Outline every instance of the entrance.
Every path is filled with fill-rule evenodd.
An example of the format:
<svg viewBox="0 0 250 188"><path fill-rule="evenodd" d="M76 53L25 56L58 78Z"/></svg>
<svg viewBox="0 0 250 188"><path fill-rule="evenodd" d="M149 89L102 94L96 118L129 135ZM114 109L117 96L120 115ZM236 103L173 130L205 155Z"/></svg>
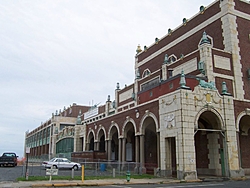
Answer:
<svg viewBox="0 0 250 188"><path fill-rule="evenodd" d="M202 113L198 121L198 129L196 129L195 136L196 163L196 167L198 176L203 175L221 176L225 176L225 165L224 142L224 134L221 129L221 125L218 118L215 114L210 111L205 111L207 112Z"/></svg>
<svg viewBox="0 0 250 188"><path fill-rule="evenodd" d="M241 119L239 123L239 136L240 154L239 152L240 160L240 164L242 168L243 168L246 175L249 175L250 173L250 162L249 158L250 154L249 146L250 140L250 116L248 115L244 115Z"/></svg>
<svg viewBox="0 0 250 188"><path fill-rule="evenodd" d="M175 137L169 137L171 138L166 138L165 143L166 141L166 172L167 174L165 175L173 177L177 177L176 160L176 141Z"/></svg>

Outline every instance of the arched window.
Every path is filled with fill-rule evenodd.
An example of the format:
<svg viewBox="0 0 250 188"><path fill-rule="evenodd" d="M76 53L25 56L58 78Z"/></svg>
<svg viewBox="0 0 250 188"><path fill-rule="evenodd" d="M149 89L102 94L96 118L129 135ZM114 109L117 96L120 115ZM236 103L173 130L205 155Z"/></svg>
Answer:
<svg viewBox="0 0 250 188"><path fill-rule="evenodd" d="M147 70L144 70L142 76L143 78L146 77L151 74L151 73L149 69L145 69Z"/></svg>

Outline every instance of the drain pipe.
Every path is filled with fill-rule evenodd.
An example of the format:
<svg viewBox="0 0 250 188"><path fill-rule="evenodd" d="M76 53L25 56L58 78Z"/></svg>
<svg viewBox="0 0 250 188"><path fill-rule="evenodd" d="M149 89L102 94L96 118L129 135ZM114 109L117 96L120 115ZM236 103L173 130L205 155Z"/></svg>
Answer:
<svg viewBox="0 0 250 188"><path fill-rule="evenodd" d="M223 94L223 109L224 115L225 131L225 136L223 140L225 141L223 141L224 147L224 152L225 156L224 154L225 164L225 176L228 177L230 176L229 169L229 164L228 153L227 138L227 123L226 119L225 104L225 98Z"/></svg>
<svg viewBox="0 0 250 188"><path fill-rule="evenodd" d="M179 93L181 93L180 97L181 109L181 127L182 141L182 149L183 157L182 155L183 161L183 170L182 175L183 173L182 178L181 182L182 181L185 180L184 175L184 161L185 163L184 159L184 155L185 157L184 152L184 144L183 129L183 118L182 105L183 105L182 102L182 89L180 90L181 92Z"/></svg>

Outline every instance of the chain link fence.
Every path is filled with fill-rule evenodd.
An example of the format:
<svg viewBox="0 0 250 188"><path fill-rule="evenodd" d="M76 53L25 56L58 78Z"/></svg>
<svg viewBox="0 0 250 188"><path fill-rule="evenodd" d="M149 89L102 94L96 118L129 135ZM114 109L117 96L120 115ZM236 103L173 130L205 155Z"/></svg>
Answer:
<svg viewBox="0 0 250 188"><path fill-rule="evenodd" d="M126 176L126 173L129 171L131 175L136 174L142 174L142 168L140 163L130 162L126 162L106 161L98 160L94 161L90 161L90 159L78 159L72 158L72 161L79 163L84 167L84 175L85 177L90 176L99 177L97 176L113 177ZM21 176L24 177L26 176L26 173L28 173L28 176L46 176L46 170L44 166L42 166L42 161L29 161L27 165L25 162L22 166L22 171ZM69 169L58 169L58 176L68 176L72 177L76 176L80 176L82 175L82 171L81 169L77 170Z"/></svg>

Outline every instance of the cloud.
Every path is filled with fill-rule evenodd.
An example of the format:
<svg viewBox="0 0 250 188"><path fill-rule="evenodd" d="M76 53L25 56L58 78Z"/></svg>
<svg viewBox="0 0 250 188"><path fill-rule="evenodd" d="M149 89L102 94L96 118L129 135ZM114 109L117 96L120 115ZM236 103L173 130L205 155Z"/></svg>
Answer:
<svg viewBox="0 0 250 188"><path fill-rule="evenodd" d="M0 105L0 127L2 134L0 140L0 151L10 150L18 152L20 156L23 152L24 134L26 130L32 130L51 117L51 113L68 106L74 102L87 105L93 100L96 103L104 103L110 94L113 101L117 81L121 87L132 84L134 79L134 63L135 51L138 44L150 46L156 37L160 38L167 34L168 27L173 29L181 24L183 17L189 18L198 12L201 2L197 0L188 1L182 0L178 1L150 0L141 1L123 0L119 1L111 0L104 1L100 0L93 1L81 0L24 0L8 1L0 0L0 23L1 27L0 34L0 75ZM208 5L211 1L203 0L203 5Z"/></svg>

